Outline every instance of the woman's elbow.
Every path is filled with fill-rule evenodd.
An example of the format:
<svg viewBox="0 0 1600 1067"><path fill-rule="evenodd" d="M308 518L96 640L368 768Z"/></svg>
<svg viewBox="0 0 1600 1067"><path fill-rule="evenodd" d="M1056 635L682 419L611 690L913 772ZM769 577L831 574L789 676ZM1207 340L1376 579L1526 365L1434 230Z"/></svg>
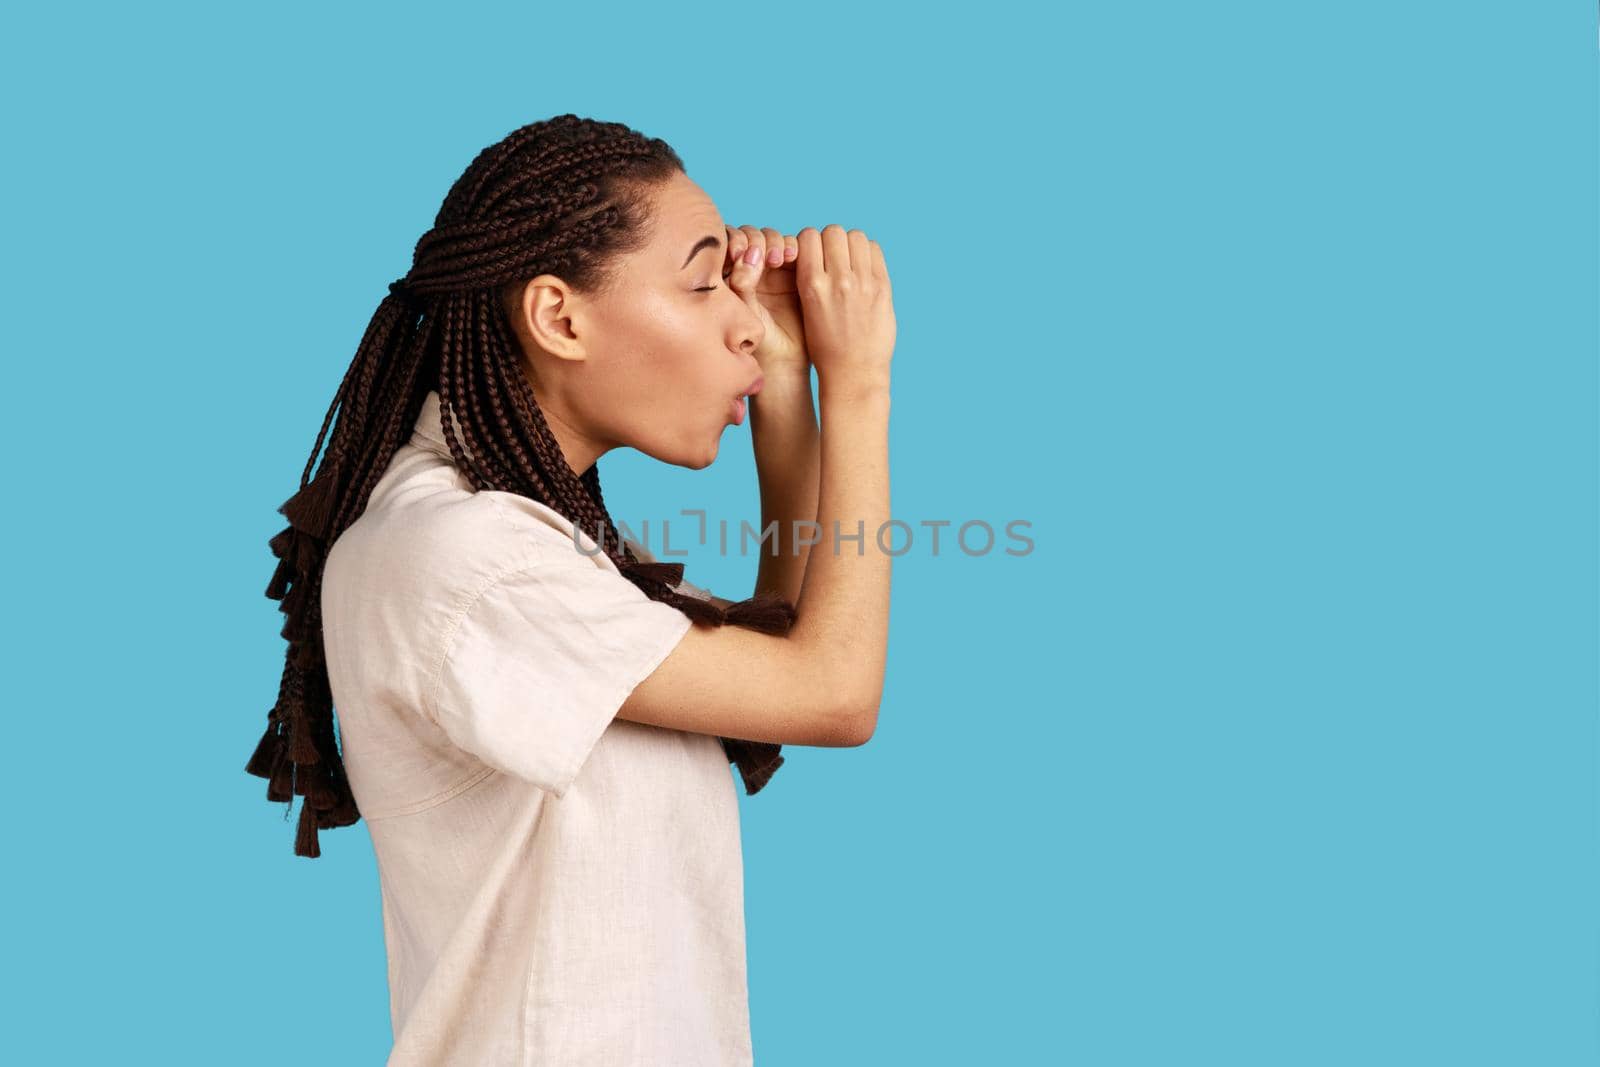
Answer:
<svg viewBox="0 0 1600 1067"><path fill-rule="evenodd" d="M875 731L878 715L878 700L851 703L841 712L837 731L838 747L859 747L870 741Z"/></svg>

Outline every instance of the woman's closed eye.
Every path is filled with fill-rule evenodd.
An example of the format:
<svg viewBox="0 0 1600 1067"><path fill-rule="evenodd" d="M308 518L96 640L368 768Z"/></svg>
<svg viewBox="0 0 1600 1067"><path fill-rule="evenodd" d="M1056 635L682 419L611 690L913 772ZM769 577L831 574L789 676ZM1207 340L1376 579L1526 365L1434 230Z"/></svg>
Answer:
<svg viewBox="0 0 1600 1067"><path fill-rule="evenodd" d="M693 291L700 292L709 292L721 287L716 285L709 285L711 286L698 287Z"/></svg>

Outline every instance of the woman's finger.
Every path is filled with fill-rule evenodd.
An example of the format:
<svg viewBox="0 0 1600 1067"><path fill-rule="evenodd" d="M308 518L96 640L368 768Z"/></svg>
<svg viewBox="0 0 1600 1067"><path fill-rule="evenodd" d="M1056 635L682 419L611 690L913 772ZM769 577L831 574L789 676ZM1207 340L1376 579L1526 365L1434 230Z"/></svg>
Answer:
<svg viewBox="0 0 1600 1067"><path fill-rule="evenodd" d="M739 228L742 238L742 253L734 260L730 276L730 284L742 289L752 287L760 276L766 253L765 236L761 230L753 226L743 226Z"/></svg>
<svg viewBox="0 0 1600 1067"><path fill-rule="evenodd" d="M780 266L783 262L783 236L777 229L770 227L763 227L762 231L766 253L765 262L768 267Z"/></svg>
<svg viewBox="0 0 1600 1067"><path fill-rule="evenodd" d="M725 224L726 238L725 262L723 276L727 277L744 252L744 246L747 239L741 229Z"/></svg>
<svg viewBox="0 0 1600 1067"><path fill-rule="evenodd" d="M802 293L810 292L820 283L825 274L824 267L824 248L820 232L816 227L806 226L796 234L797 255L795 269L799 288Z"/></svg>
<svg viewBox="0 0 1600 1067"><path fill-rule="evenodd" d="M828 224L823 227L821 234L825 273L830 276L849 274L850 261L849 241L845 229L839 224Z"/></svg>
<svg viewBox="0 0 1600 1067"><path fill-rule="evenodd" d="M852 229L847 234L852 271L859 276L868 279L873 278L873 259L867 235L861 229Z"/></svg>

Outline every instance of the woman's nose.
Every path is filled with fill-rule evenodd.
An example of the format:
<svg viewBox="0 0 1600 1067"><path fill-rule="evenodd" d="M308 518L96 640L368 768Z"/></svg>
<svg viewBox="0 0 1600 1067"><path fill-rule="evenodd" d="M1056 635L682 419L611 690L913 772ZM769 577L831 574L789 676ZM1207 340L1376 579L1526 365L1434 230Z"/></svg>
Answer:
<svg viewBox="0 0 1600 1067"><path fill-rule="evenodd" d="M764 338L765 327L752 311L745 327L745 332L740 344L740 350L746 354L753 354L760 346Z"/></svg>

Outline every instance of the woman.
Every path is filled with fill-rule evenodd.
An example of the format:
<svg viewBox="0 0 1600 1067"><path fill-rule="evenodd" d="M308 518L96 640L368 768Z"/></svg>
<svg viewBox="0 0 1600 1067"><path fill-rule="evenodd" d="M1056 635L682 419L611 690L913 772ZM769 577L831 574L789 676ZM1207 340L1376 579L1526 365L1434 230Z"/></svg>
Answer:
<svg viewBox="0 0 1600 1067"><path fill-rule="evenodd" d="M888 518L887 429L889 370L896 327L882 249L858 230L729 228L670 147L624 126L565 115L524 127L482 152L453 186L405 277L390 286L333 401L272 548L281 561L267 592L282 601L288 650L279 697L247 770L268 779L271 801L303 796L295 853L318 857L318 831L367 819L379 867L396 1064L737 1064L750 1062L739 823L729 759L753 795L781 764L780 745L859 746L874 732L886 654L890 561L874 536ZM617 534L601 494L596 460L618 445L697 470L713 462L726 426L741 422L749 402L764 529L775 523L752 596L733 604L683 580L683 564L663 564ZM821 428L811 405L811 367L817 370Z"/></svg>

